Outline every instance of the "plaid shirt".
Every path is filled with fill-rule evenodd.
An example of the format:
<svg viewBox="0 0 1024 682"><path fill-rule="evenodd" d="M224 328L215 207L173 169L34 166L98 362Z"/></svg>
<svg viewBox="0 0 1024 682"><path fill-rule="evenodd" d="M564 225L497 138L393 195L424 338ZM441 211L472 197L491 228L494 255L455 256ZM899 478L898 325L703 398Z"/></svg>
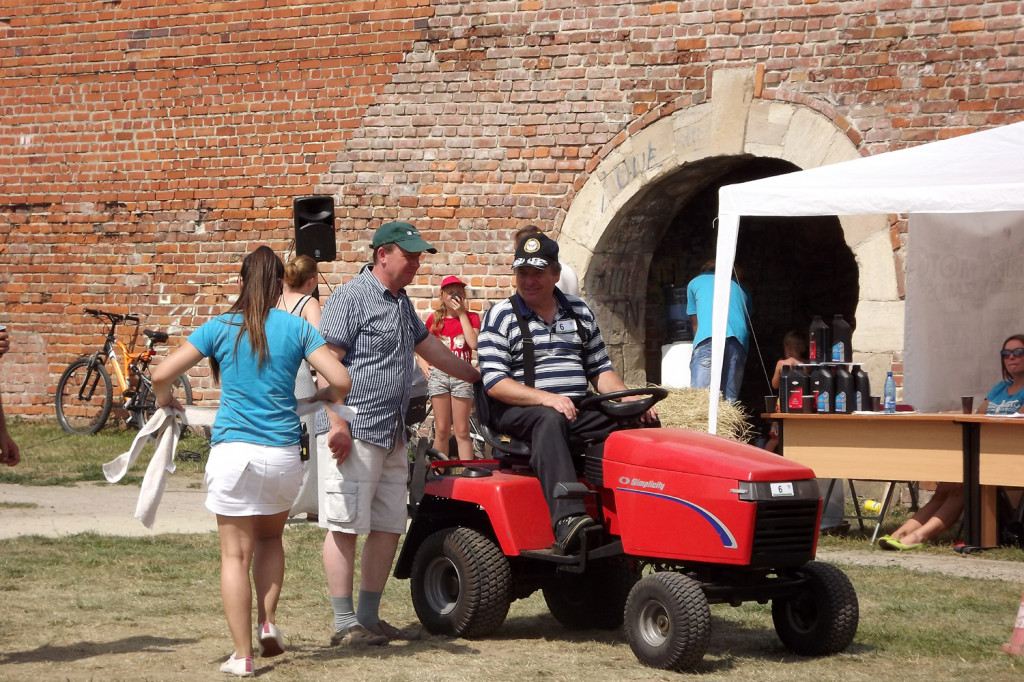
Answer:
<svg viewBox="0 0 1024 682"><path fill-rule="evenodd" d="M344 402L358 411L350 425L352 437L390 450L398 438L404 438L404 419L414 372L419 371L413 359L414 348L428 336L427 329L404 290L395 296L367 268L351 281L336 289L325 302L319 328L325 340L345 350L344 364L351 375L352 389ZM318 418L317 433L327 429L327 422Z"/></svg>

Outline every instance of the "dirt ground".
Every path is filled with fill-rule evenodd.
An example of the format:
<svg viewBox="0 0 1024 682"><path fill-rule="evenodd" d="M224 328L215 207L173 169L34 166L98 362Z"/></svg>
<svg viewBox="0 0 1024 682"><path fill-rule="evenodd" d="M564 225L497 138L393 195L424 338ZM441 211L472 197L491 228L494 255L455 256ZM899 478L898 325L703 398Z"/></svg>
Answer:
<svg viewBox="0 0 1024 682"><path fill-rule="evenodd" d="M200 475L171 475L159 507L153 529L149 530L133 516L138 496L138 486L100 483L61 487L47 487L0 484L0 539L29 535L56 537L90 531L106 535L138 537L166 533L203 533L217 530L214 515L203 507L205 496ZM819 560L866 566L898 566L908 569L975 578L990 578L1024 583L1024 563L987 560L977 556L939 555L874 551L865 541L862 550L833 551L821 550Z"/></svg>
<svg viewBox="0 0 1024 682"><path fill-rule="evenodd" d="M139 486L101 483L83 483L73 486L31 486L0 484L0 539L29 535L57 537L91 531L106 535L125 536L146 536L162 533L198 533L216 530L215 516L203 506L205 496L201 476L171 475L159 507L152 531L133 517L139 493Z"/></svg>

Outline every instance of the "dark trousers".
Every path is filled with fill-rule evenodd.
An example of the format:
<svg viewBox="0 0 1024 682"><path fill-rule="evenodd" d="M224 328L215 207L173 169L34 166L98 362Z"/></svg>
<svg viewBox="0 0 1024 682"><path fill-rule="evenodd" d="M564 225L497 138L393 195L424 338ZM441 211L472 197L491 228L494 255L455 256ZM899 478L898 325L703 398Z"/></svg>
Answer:
<svg viewBox="0 0 1024 682"><path fill-rule="evenodd" d="M578 479L570 447L570 441L604 440L613 428L613 422L600 412L591 410L579 412L576 420L571 423L555 409L541 406L504 406L494 425L500 432L531 442L530 465L540 481L553 524L565 516L585 513L585 506L582 500L554 499L555 486L561 482L576 482Z"/></svg>

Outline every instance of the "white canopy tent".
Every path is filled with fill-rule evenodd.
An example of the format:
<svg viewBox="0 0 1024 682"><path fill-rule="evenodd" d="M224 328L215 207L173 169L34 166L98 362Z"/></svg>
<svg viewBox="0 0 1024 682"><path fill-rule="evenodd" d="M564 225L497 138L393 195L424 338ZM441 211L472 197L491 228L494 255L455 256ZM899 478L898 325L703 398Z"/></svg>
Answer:
<svg viewBox="0 0 1024 682"><path fill-rule="evenodd" d="M935 399L958 402L960 394L984 394L998 380L997 345L1011 333L1024 332L1024 314L1019 303L1024 284L1024 229L1012 230L1015 225L1024 228L1024 122L900 150L720 188L712 331L712 377L709 401L709 432L716 432L730 283L741 216L802 216L884 214L910 214L907 283L904 377L905 402L912 396L918 409L927 409ZM916 310L915 288L924 307L939 313ZM949 343L935 343L937 330Z"/></svg>

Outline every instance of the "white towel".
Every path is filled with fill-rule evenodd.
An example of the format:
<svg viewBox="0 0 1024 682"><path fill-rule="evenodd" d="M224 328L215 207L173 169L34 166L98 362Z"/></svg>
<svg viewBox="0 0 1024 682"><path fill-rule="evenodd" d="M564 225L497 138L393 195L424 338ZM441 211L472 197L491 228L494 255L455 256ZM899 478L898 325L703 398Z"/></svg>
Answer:
<svg viewBox="0 0 1024 682"><path fill-rule="evenodd" d="M144 524L148 529L152 529L155 520L156 510L162 497L167 480L167 476L175 470L173 459L180 433L180 427L176 417L184 417L182 412L160 407L146 423L135 438L130 449L113 460L103 465L103 471L107 481L113 483L121 479L136 460L144 446L151 440L156 439L156 449L144 476L135 512L133 516Z"/></svg>
<svg viewBox="0 0 1024 682"><path fill-rule="evenodd" d="M182 412L164 407L157 410L135 437L130 449L102 467L106 480L111 483L119 481L134 463L144 447L151 439L156 440L156 449L142 481L136 509L133 518L138 519L149 529L153 527L157 509L166 486L168 475L174 472L175 466L173 460L180 434L180 426L176 417L184 418L186 424L203 424L209 420L210 410L193 412L191 421ZM333 403L323 403L325 407L349 422L356 414L355 408ZM322 405L318 402L300 401L297 410L299 416L313 412Z"/></svg>

